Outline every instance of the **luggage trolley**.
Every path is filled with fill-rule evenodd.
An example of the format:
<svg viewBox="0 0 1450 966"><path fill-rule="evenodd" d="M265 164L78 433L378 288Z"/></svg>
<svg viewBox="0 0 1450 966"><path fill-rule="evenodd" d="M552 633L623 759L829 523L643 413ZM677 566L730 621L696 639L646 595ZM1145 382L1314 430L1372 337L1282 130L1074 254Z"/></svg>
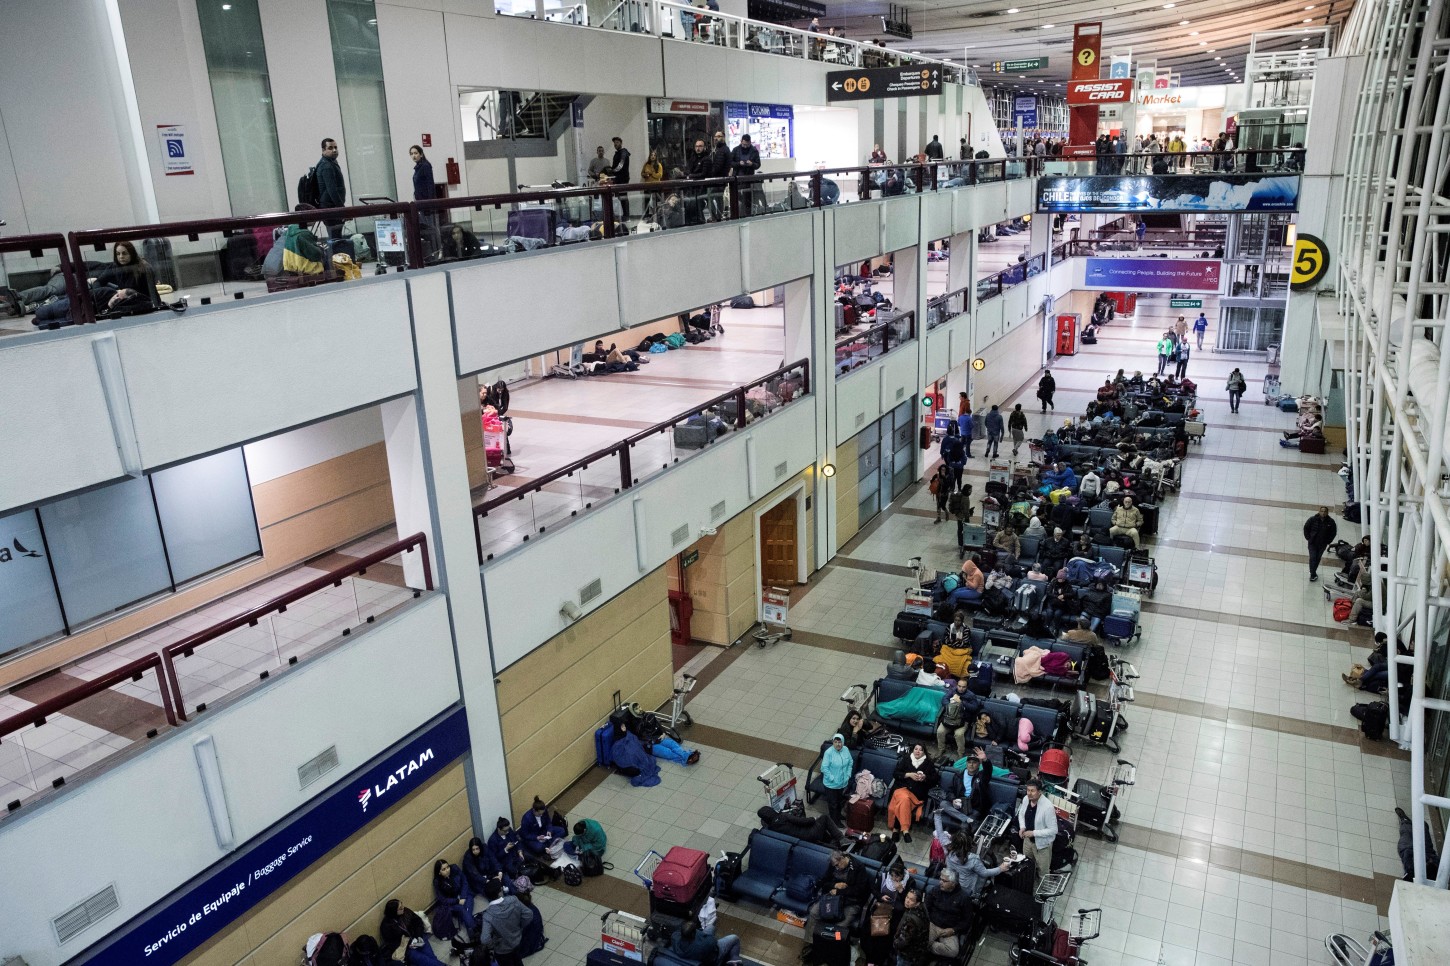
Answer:
<svg viewBox="0 0 1450 966"><path fill-rule="evenodd" d="M765 788L768 804L778 812L789 812L804 813L804 806L800 799L797 779L790 763L776 763L756 778Z"/></svg>
<svg viewBox="0 0 1450 966"><path fill-rule="evenodd" d="M658 868L665 859L658 851L652 849L645 854L633 870L633 874L642 882L649 898L649 916L644 926L644 937L646 941L657 942L675 933L683 923L698 916L706 901L710 898L714 883L713 875L706 874L695 894L682 900L667 898L657 893L654 880Z"/></svg>
<svg viewBox="0 0 1450 966"><path fill-rule="evenodd" d="M1045 944L1050 943L1050 948L1033 949L1020 943L1014 945L1009 954L1009 962L1015 966L1076 966L1087 961L1081 959L1080 952L1086 944L1100 935L1101 908L1078 909L1073 916L1068 929L1057 929L1052 937L1047 937Z"/></svg>
<svg viewBox="0 0 1450 966"><path fill-rule="evenodd" d="M612 910L601 914L601 935L600 950L611 956L611 962L617 961L614 957L641 963L649 962L652 952L652 945L648 937L648 922L641 917L619 910Z"/></svg>
<svg viewBox="0 0 1450 966"><path fill-rule="evenodd" d="M762 592L761 619L761 626L752 636L761 650L770 645L778 644L781 640L790 640L793 632L787 625L790 601L790 592L788 588L771 586Z"/></svg>
<svg viewBox="0 0 1450 966"><path fill-rule="evenodd" d="M1073 785L1071 792L1063 792L1060 797L1076 806L1076 829L1086 828L1099 833L1109 842L1116 842L1118 838L1117 824L1121 817L1121 807L1125 802L1126 790L1135 784L1137 768L1130 762L1119 758L1106 783L1102 784L1079 778Z"/></svg>
<svg viewBox="0 0 1450 966"><path fill-rule="evenodd" d="M1392 966L1394 961L1391 940L1381 931L1375 931L1370 939L1370 944L1368 948L1357 940L1345 934L1333 934L1325 938L1325 945L1336 966Z"/></svg>
<svg viewBox="0 0 1450 966"><path fill-rule="evenodd" d="M1134 692L1130 682L1138 677L1135 666L1115 655L1110 658L1109 694L1105 702L1090 692L1079 689L1071 710L1071 731L1073 736L1106 747L1115 754L1121 749L1116 736L1118 732L1126 731L1128 726L1121 713L1123 705L1134 702Z"/></svg>

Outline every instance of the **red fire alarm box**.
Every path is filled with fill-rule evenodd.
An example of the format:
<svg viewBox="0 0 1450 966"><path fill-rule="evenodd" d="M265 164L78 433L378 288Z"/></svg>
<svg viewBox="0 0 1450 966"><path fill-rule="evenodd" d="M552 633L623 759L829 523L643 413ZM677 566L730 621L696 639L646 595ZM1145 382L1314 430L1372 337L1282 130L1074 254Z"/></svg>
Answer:
<svg viewBox="0 0 1450 966"><path fill-rule="evenodd" d="M1056 355L1061 356L1075 355L1077 350L1080 318L1079 313L1063 313L1056 316L1057 333L1056 338Z"/></svg>

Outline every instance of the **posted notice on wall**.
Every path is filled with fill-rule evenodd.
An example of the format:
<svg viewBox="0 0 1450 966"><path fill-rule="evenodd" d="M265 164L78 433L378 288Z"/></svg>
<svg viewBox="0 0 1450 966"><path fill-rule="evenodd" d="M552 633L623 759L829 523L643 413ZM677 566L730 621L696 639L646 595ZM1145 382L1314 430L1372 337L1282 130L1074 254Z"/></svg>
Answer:
<svg viewBox="0 0 1450 966"><path fill-rule="evenodd" d="M192 175L196 172L189 150L183 125L170 124L157 126L161 152L162 165L165 176Z"/></svg>

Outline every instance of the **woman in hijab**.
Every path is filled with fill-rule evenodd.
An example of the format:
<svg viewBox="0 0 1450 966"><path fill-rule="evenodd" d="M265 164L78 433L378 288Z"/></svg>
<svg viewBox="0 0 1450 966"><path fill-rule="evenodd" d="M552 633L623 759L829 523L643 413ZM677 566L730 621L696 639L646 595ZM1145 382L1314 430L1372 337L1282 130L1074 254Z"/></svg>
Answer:
<svg viewBox="0 0 1450 966"><path fill-rule="evenodd" d="M894 774L894 785L888 807L888 828L893 829L893 841L904 840L911 843L911 828L928 798L929 790L937 784L938 775L936 767L928 755L923 744L918 741L899 758Z"/></svg>
<svg viewBox="0 0 1450 966"><path fill-rule="evenodd" d="M835 733L830 744L822 753L821 768L821 776L828 805L828 813L833 821L838 824L843 824L842 810L846 801L854 767L854 763L850 752L846 747L844 734Z"/></svg>

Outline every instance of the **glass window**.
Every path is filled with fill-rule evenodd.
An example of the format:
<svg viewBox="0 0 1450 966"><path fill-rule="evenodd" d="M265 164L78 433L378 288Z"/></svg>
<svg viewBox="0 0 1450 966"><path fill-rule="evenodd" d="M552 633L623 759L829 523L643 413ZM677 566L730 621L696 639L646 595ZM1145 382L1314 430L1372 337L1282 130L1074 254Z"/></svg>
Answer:
<svg viewBox="0 0 1450 966"><path fill-rule="evenodd" d="M224 165L232 214L247 215L288 209L288 193L285 187L257 0L233 0L225 5L209 0L196 0Z"/></svg>
<svg viewBox="0 0 1450 966"><path fill-rule="evenodd" d="M353 202L365 197L394 197L398 189L395 178L374 0L328 0L327 9L343 128L343 157L346 163L349 195Z"/></svg>
<svg viewBox="0 0 1450 966"><path fill-rule="evenodd" d="M39 509L66 613L73 625L107 614L149 596L173 589L149 480L142 478L127 480L53 502Z"/></svg>
<svg viewBox="0 0 1450 966"><path fill-rule="evenodd" d="M241 448L236 448L156 472L151 479L172 574L176 583L183 583L241 559L259 554L261 549L249 483Z"/></svg>
<svg viewBox="0 0 1450 966"><path fill-rule="evenodd" d="M65 626L51 573L47 547L41 533L38 517L33 509L0 516L0 614L6 615L0 622L0 655L32 642L64 633Z"/></svg>

